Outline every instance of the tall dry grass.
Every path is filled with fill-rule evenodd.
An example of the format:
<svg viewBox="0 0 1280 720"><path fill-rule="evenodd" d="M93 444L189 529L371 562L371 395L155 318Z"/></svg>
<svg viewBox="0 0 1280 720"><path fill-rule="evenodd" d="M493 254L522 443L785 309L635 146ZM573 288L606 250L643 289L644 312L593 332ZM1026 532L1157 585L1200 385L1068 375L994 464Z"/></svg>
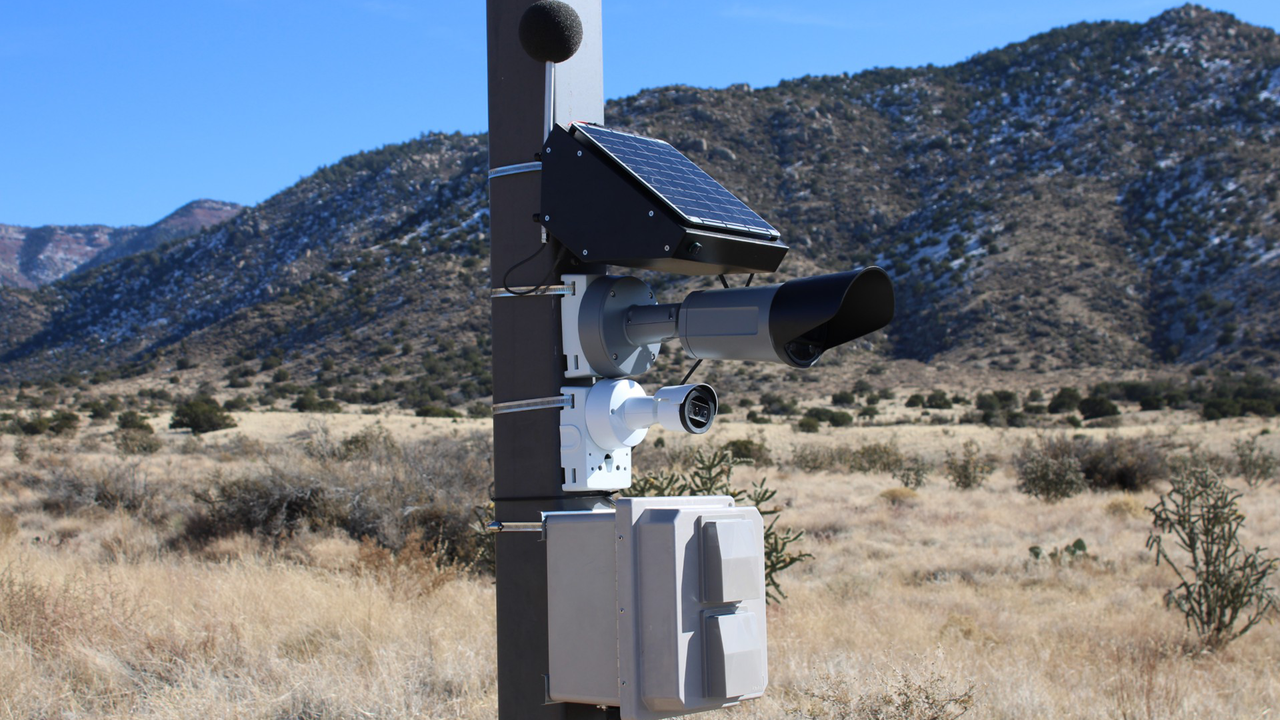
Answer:
<svg viewBox="0 0 1280 720"><path fill-rule="evenodd" d="M121 457L109 443L37 442L24 463L14 459L12 438L0 462L0 714L5 717L476 718L495 716L493 594L491 582L424 538L431 525L412 521L360 542L340 522L304 522L281 534L245 531L211 534L198 543L174 543L204 507L195 497L221 479L274 479L291 487L315 481L349 510L353 496L378 493L368 504L410 518L427 502L446 515L483 498L487 489L486 447L450 423L416 427L389 423L344 448L344 442L370 427L296 428L269 443L221 432L194 444L170 435L155 456ZM764 428L729 423L714 441L751 437L768 445L778 466L739 469L734 481L748 484L767 474L785 508L782 522L806 530L803 548L815 557L786 573L787 601L770 609L770 688L765 697L709 718L946 717L965 709L967 718L1263 718L1280 705L1279 627L1264 624L1217 653L1201 654L1179 617L1161 601L1174 580L1145 550L1149 514L1161 484L1126 494L1087 492L1050 505L1017 492L1009 458L1035 431L958 427L858 428L800 437L785 427ZM938 467L969 440L996 456L999 468L983 486L963 491L932 481L909 503L887 503L881 493L900 484L886 468L848 469L859 447L891 445ZM1227 452L1236 438L1257 433L1258 424L1226 423L1209 426L1121 429L1172 451ZM1244 488L1247 542L1280 549L1280 486ZM1035 560L1028 547L1062 548L1079 538L1088 543L1088 557ZM797 467L792 455L804 452L850 464L809 470ZM679 464L690 446L668 437L663 461ZM1269 451L1280 449L1274 433L1258 440Z"/></svg>

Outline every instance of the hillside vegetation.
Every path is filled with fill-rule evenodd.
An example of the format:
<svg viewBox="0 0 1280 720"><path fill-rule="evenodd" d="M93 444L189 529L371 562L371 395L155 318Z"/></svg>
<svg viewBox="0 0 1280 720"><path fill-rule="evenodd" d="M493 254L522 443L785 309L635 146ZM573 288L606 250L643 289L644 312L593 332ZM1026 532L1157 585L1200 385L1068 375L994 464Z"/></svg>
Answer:
<svg viewBox="0 0 1280 720"><path fill-rule="evenodd" d="M888 269L896 284L900 312L889 329L823 363L822 373L847 373L878 362L913 360L980 370L1044 373L1093 369L1116 373L1206 362L1273 373L1280 355L1280 174L1280 40L1275 33L1190 4L1141 23L1086 23L1058 29L946 68L878 69L851 76L806 77L764 89L662 87L608 104L609 125L670 140L780 229L793 250L773 280L875 262ZM33 292L0 291L8 320L0 331L0 381L34 380L73 371L86 378L155 373L185 358L206 369L206 382L230 382L216 367L281 365L299 379L334 371L364 399L432 393L431 403L463 407L489 393L486 136L433 134L346 158L202 234L109 263ZM671 299L703 280L652 278ZM681 357L667 352L653 379L680 374Z"/></svg>

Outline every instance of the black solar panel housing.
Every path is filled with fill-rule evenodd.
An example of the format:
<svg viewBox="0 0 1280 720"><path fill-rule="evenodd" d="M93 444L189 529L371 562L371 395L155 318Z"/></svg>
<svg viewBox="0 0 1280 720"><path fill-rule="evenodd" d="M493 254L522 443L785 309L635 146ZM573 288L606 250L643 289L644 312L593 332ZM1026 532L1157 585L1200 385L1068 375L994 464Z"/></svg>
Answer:
<svg viewBox="0 0 1280 720"><path fill-rule="evenodd" d="M666 142L577 123L572 127L555 126L541 150L541 203L535 219L584 267L615 265L691 275L712 275L724 273L774 273L788 250L777 231Z"/></svg>
<svg viewBox="0 0 1280 720"><path fill-rule="evenodd" d="M767 238L777 238L780 234L757 214L680 152L664 141L585 124L576 124L574 130L587 138L666 203L690 224L714 229L736 231Z"/></svg>

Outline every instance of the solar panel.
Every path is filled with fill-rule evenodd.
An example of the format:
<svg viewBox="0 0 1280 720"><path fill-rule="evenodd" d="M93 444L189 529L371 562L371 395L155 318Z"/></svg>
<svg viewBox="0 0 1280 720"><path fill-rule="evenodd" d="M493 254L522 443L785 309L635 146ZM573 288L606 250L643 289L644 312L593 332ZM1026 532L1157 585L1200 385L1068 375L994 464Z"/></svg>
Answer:
<svg viewBox="0 0 1280 720"><path fill-rule="evenodd" d="M663 141L585 124L574 124L575 128L632 175L656 194L690 224L715 229L726 229L776 239L781 234L747 206L671 145Z"/></svg>

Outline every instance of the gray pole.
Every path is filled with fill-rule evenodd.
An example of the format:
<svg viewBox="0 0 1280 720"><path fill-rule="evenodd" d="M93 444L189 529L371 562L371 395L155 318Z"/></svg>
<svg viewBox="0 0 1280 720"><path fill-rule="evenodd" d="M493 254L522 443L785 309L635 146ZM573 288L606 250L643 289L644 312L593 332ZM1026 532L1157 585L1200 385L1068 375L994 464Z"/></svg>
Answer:
<svg viewBox="0 0 1280 720"><path fill-rule="evenodd" d="M498 533L497 540L498 699L500 720L602 718L617 717L617 707L607 711L588 705L545 704L545 676L548 672L546 550L537 533ZM496 169L533 162L546 135L547 69L524 52L517 36L520 17L533 0L487 0L489 127L490 168ZM494 502L498 522L539 522L543 511L589 509L603 502L601 495L563 493L561 488L559 410L547 409L496 415L494 419ZM565 381L557 295L495 298L492 303L494 404L558 396ZM531 219L540 209L540 172L504 174L490 179L491 286L499 288L508 269L538 250L542 239L541 227ZM584 39L576 56L556 67L555 115L568 120L603 121L601 0L569 0L583 21ZM510 287L536 285L546 276L556 259L555 243L511 274ZM562 273L604 270L571 264L567 258L555 270L553 285Z"/></svg>

